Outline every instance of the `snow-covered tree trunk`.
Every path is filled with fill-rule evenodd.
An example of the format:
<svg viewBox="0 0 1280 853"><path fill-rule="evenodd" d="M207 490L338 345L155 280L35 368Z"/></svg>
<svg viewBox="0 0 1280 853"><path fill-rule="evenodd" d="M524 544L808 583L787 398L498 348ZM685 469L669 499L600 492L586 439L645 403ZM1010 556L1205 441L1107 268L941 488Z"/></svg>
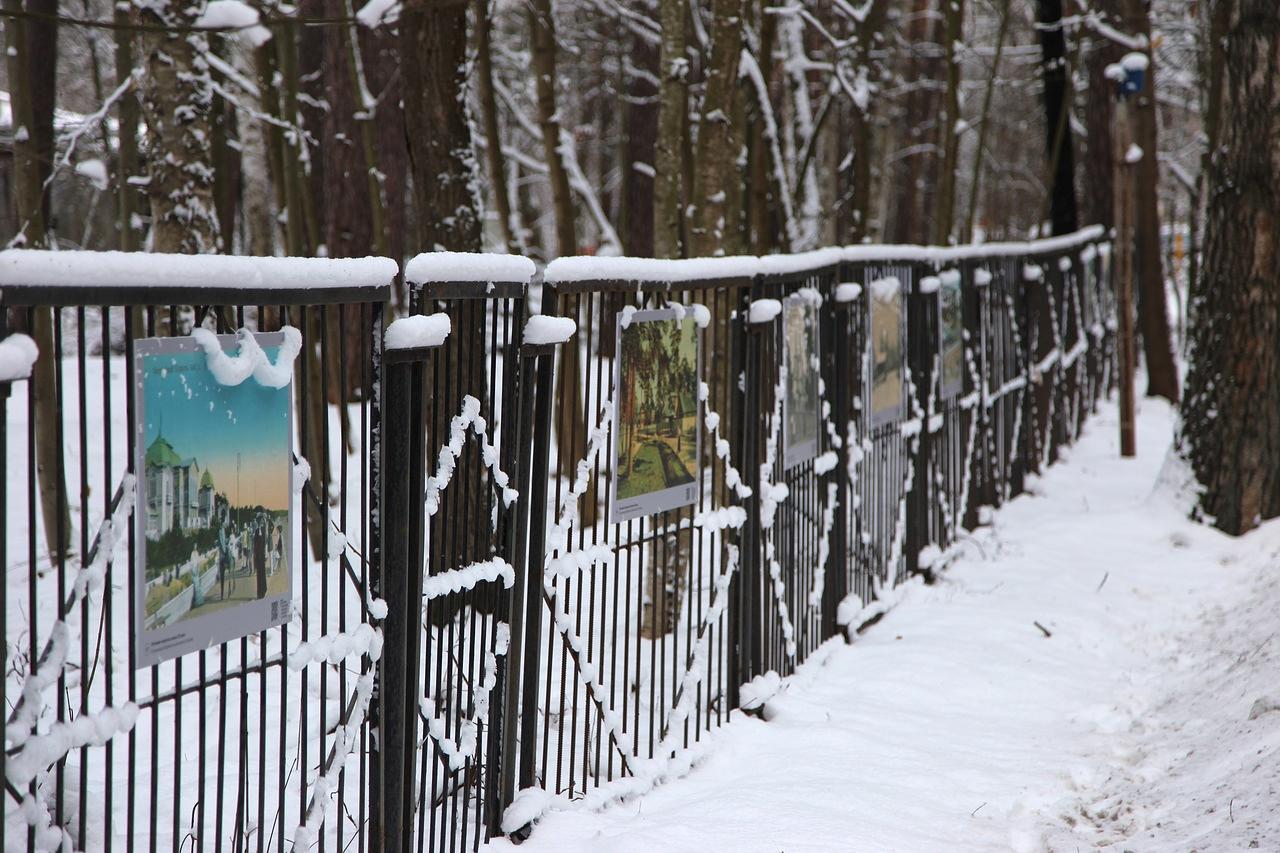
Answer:
<svg viewBox="0 0 1280 853"><path fill-rule="evenodd" d="M713 0L710 56L706 64L704 95L698 139L693 191L689 200L694 212L690 244L693 256L715 256L723 253L726 228L738 226L725 220L728 181L738 181L737 152L733 147L734 134L730 125L743 37L742 22L743 0Z"/></svg>
<svg viewBox="0 0 1280 853"><path fill-rule="evenodd" d="M415 208L424 249L478 252L481 246L480 203L468 105L467 7L466 3L441 4L428 0L405 0L399 20L404 111L415 195Z"/></svg>
<svg viewBox="0 0 1280 853"><path fill-rule="evenodd" d="M1225 44L1217 89L1207 94L1217 120L1210 163L1203 271L1193 284L1190 363L1178 445L1200 485L1197 512L1220 529L1236 535L1280 514L1280 148L1273 141L1280 138L1280 23L1271 0L1215 0L1210 16L1220 12Z"/></svg>
<svg viewBox="0 0 1280 853"><path fill-rule="evenodd" d="M149 131L148 150L149 181L147 187L152 213L152 249L158 252L195 254L217 252L221 245L213 192L214 178L211 156L213 90L205 55L208 50L208 35L191 29L203 4L155 0L137 6L139 21L149 27L141 33L144 66L142 108Z"/></svg>
<svg viewBox="0 0 1280 853"><path fill-rule="evenodd" d="M688 89L687 83L688 61L686 54L685 22L688 12L688 0L659 0L662 35L660 51L660 82L657 137L654 162L654 256L661 258L677 258L683 255L681 227L683 214L682 187L682 157L683 139L687 131Z"/></svg>
<svg viewBox="0 0 1280 853"><path fill-rule="evenodd" d="M276 230L271 172L268 157L268 133L263 121L255 116L242 115L239 124L243 182L242 187L242 210L247 238L247 250L250 255L269 256L275 254ZM249 80L255 74L252 48L246 45L236 45L233 59L236 68ZM241 95L249 108L260 115L265 110L260 98L246 92Z"/></svg>

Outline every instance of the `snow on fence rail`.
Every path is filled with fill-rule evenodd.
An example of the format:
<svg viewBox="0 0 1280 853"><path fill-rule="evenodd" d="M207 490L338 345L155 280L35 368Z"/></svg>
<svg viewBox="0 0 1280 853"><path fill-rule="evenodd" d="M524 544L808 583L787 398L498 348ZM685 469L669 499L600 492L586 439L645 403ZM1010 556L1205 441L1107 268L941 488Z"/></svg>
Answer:
<svg viewBox="0 0 1280 853"><path fill-rule="evenodd" d="M640 793L685 769L735 708L758 713L806 657L861 630L894 602L905 578L940 572L972 528L1074 440L1094 401L1110 389L1115 331L1109 259L1101 228L1049 240L956 247L856 246L785 256L696 259L564 258L545 267L539 315L531 316L526 293L538 276L527 258L423 253L403 268L414 314L381 331L398 266L389 260L261 259L16 251L0 252L0 299L9 328L31 330L42 306L60 305L62 360L53 380L61 415L41 411L25 363L58 351L11 335L14 368L5 373L3 596L7 666L0 706L34 689L29 733L67 742L46 761L5 764L20 735L4 720L5 850L64 836L76 848L257 844L274 849L322 839L331 849L383 850L382 826L408 849L471 849L496 832L522 833L546 810L591 807ZM137 553L104 560L86 540L112 513L120 479L131 474L131 341L193 328L277 330L287 325L302 335L292 375L297 417L290 464L312 472L294 485L294 593L285 625L135 672L133 623L144 616L143 593L166 578L136 579ZM60 459L63 494L83 495L62 518L65 552L49 548L41 475ZM105 578L94 596L67 599L81 553ZM114 737L98 723L114 708L138 709ZM55 625L61 654L56 672L40 661ZM649 508L614 521L618 493ZM199 579L205 601L223 589L207 570ZM80 719L104 736L63 738Z"/></svg>

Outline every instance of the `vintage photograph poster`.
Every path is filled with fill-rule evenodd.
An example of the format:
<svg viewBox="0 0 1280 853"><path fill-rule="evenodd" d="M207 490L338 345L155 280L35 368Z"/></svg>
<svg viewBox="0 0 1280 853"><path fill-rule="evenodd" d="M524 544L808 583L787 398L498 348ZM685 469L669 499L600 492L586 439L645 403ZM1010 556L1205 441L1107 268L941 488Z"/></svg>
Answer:
<svg viewBox="0 0 1280 853"><path fill-rule="evenodd" d="M873 281L869 284L871 372L870 380L871 394L871 425L875 427L900 417L904 406L903 301L899 279L888 277Z"/></svg>
<svg viewBox="0 0 1280 853"><path fill-rule="evenodd" d="M146 666L284 623L290 618L291 586L292 412L290 386L268 387L251 375L235 386L220 384L209 368L205 351L191 337L142 339L135 343L134 378L137 396L135 434L138 493L135 508L138 666ZM254 336L260 348L274 363L284 338L279 332ZM234 335L217 337L225 353L235 354L238 344Z"/></svg>
<svg viewBox="0 0 1280 853"><path fill-rule="evenodd" d="M939 274L940 286L938 295L939 301L939 339L941 393L944 398L953 397L963 389L964 353L964 326L961 281L959 270L946 270Z"/></svg>
<svg viewBox="0 0 1280 853"><path fill-rule="evenodd" d="M784 419L784 467L788 468L806 461L817 455L819 433L818 346L817 301L805 294L795 294L783 302L783 357L787 370L783 401Z"/></svg>
<svg viewBox="0 0 1280 853"><path fill-rule="evenodd" d="M616 421L614 431L613 487L610 521L616 523L692 504L697 499L700 452L699 402L699 330L692 315L672 309L639 311L619 316L615 365L615 391Z"/></svg>

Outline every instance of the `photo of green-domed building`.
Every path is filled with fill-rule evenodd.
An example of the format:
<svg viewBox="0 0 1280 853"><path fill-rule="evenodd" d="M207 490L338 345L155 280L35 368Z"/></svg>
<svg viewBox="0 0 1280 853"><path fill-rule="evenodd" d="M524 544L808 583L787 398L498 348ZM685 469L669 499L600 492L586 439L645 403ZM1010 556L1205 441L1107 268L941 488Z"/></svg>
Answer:
<svg viewBox="0 0 1280 853"><path fill-rule="evenodd" d="M220 386L208 371L203 353L194 351L144 357L141 388L146 414L140 437L143 449L139 523L143 533L143 630L155 631L243 604L288 595L289 421L288 394L250 381L237 386Z"/></svg>

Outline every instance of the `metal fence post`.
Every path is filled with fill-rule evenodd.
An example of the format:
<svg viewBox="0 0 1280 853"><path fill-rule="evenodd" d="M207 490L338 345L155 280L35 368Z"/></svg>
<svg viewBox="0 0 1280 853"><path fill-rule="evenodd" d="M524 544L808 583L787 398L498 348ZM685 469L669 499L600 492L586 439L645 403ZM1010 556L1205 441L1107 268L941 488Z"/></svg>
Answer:
<svg viewBox="0 0 1280 853"><path fill-rule="evenodd" d="M417 754L418 658L422 634L418 616L423 584L423 510L421 502L425 486L425 425L423 417L424 362L428 349L403 349L383 351L382 471L380 591L389 608L383 625L384 649L378 670L379 736L374 742L380 771L377 822L373 830L373 849L388 853L398 853L409 848L415 805L415 758Z"/></svg>
<svg viewBox="0 0 1280 853"><path fill-rule="evenodd" d="M521 357L536 359L536 368L529 368L535 377L535 386L528 391L534 402L532 416L532 446L528 503L528 538L524 609L524 637L522 661L522 681L520 691L518 788L534 787L538 782L535 771L537 736L537 699L540 671L539 649L543 604L542 595L546 546L548 495L549 455L555 386L554 381L556 344L529 346L522 344ZM545 287L543 313L555 313L558 299L554 288Z"/></svg>
<svg viewBox="0 0 1280 853"><path fill-rule="evenodd" d="M752 678L762 673L763 655L761 640L763 625L761 553L762 530L760 511L761 466L763 458L760 441L762 418L760 410L762 366L765 334L772 332L772 324L749 322L749 305L739 317L745 331L745 353L743 369L743 428L742 457L745 467L743 477L752 494L744 502L747 519L743 527L739 573L741 582L733 651L735 664L732 668L731 685L735 691ZM758 281L754 291L759 292Z"/></svg>
<svg viewBox="0 0 1280 853"><path fill-rule="evenodd" d="M486 780L488 789L486 795L487 829L491 837L501 834L502 813L515 797L518 767L518 751L521 689L519 679L525 649L524 632L526 599L533 596L533 588L526 585L528 570L528 540L530 521L531 464L535 439L533 411L537 360L534 349L520 343L514 375L516 410L507 414L508 422L514 421L515 426L503 441L503 470L511 472L518 492L514 515L507 522L504 546L506 557L513 567L515 580L506 609L509 620L509 647L504 662L496 674L493 706L498 711L491 714ZM536 660L536 644L532 656Z"/></svg>
<svg viewBox="0 0 1280 853"><path fill-rule="evenodd" d="M842 439L836 451L838 461L832 473L836 484L834 520L831 536L835 544L830 550L831 567L828 572L823 605L823 637L834 636L839 630L837 615L840 602L849 594L849 568L848 512L850 495L848 468L849 453L848 432L843 428L851 417L849 400L852 382L851 368L854 355L850 350L848 327L851 303L834 301L834 285L829 296L831 309L823 314L822 327L825 331L822 350L824 365L827 369L827 384L831 397L831 410L837 433Z"/></svg>
<svg viewBox="0 0 1280 853"><path fill-rule="evenodd" d="M917 269L911 292L907 295L908 317L907 351L909 368L920 422L916 439L911 490L907 502L905 541L905 562L908 576L920 572L919 553L930 539L931 501L931 464L932 442L930 423L933 408L930 403L934 355L938 337L932 320L937 308L937 293L924 293L920 286L925 268Z"/></svg>

